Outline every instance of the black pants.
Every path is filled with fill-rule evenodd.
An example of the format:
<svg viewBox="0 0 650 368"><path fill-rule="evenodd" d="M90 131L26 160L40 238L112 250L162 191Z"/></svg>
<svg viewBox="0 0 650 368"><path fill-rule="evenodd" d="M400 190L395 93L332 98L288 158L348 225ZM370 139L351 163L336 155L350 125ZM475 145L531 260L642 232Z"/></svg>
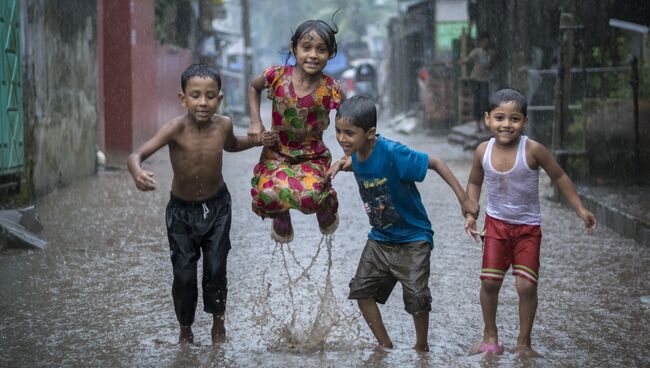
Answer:
<svg viewBox="0 0 650 368"><path fill-rule="evenodd" d="M198 297L197 278L197 263L203 252L203 271L202 284L204 311L208 313L223 314L225 310L227 296L227 270L226 266L227 256L231 246L229 236L231 221L231 197L225 185L212 197L202 202L189 202L176 197L172 194L166 210L166 223L170 249L170 253L174 276L172 290L173 301L177 318L181 326L190 326L194 321Z"/></svg>

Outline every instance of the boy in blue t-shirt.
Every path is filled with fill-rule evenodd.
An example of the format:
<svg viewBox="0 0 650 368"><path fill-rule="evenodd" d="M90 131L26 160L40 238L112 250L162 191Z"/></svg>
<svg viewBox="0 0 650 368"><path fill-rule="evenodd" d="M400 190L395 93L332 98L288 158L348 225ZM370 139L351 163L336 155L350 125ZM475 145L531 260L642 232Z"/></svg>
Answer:
<svg viewBox="0 0 650 368"><path fill-rule="evenodd" d="M468 199L461 185L445 163L441 160L387 139L376 133L376 108L373 102L362 96L354 96L342 104L336 115L336 137L346 156L332 165L325 177L332 179L338 171L353 171L372 227L355 275L351 281L349 299L357 299L360 310L381 347L392 348L393 344L386 331L377 303L385 303L397 281L402 284L405 309L414 319L416 335L415 350L428 351L427 337L431 297L428 285L431 252L433 245L433 231L415 183L424 180L428 169L435 170L453 190L462 208L462 213L478 214L478 203Z"/></svg>

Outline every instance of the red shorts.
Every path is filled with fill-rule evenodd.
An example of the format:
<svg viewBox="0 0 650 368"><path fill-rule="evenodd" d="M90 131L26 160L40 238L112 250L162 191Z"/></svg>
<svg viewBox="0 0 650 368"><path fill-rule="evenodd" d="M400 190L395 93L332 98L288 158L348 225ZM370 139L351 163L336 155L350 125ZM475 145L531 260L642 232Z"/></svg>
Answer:
<svg viewBox="0 0 650 368"><path fill-rule="evenodd" d="M513 274L529 281L536 285L538 278L540 249L542 233L540 225L533 225L511 224L486 215L484 232L482 269L480 279L486 279L502 281L511 265L513 269Z"/></svg>

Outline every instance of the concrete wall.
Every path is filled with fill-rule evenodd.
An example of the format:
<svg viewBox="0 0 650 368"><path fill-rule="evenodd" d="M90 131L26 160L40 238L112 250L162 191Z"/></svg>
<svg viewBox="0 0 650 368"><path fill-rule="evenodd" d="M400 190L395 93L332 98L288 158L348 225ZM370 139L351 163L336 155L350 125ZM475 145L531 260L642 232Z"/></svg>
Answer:
<svg viewBox="0 0 650 368"><path fill-rule="evenodd" d="M131 14L131 59L132 101L132 111L134 132L133 137L133 147L137 148L154 134L157 130L157 112L158 90L155 83L157 65L156 58L155 17L155 0L138 0L133 3Z"/></svg>
<svg viewBox="0 0 650 368"><path fill-rule="evenodd" d="M103 47L101 52L100 69L102 73L100 80L102 81L100 94L103 105L104 141L107 151L132 151L133 132L131 127L132 121L132 100L131 77L130 18L129 1L106 1L100 0L102 8L102 17L99 21L101 32L98 37Z"/></svg>
<svg viewBox="0 0 650 368"><path fill-rule="evenodd" d="M96 36L96 6L94 1L82 0L21 0L22 18L24 100L26 163L29 167L32 184L37 196L46 193L58 186L67 184L94 173L97 144L97 83Z"/></svg>

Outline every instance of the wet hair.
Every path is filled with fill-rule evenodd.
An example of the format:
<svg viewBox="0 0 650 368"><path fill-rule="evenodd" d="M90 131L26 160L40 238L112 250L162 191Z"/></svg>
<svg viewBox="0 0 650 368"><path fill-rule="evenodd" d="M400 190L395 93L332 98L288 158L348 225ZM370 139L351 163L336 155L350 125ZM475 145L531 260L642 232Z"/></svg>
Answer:
<svg viewBox="0 0 650 368"><path fill-rule="evenodd" d="M377 116L377 112L375 104L367 97L362 95L356 95L346 100L345 100L337 110L336 117L338 119L345 119L355 126L361 128L366 132L372 128L376 128Z"/></svg>
<svg viewBox="0 0 650 368"><path fill-rule="evenodd" d="M216 81L220 90L221 86L221 78L220 74L217 69L213 66L207 64L197 63L189 66L182 74L181 79L181 84L182 90L184 93L188 80L195 77L202 78L210 78Z"/></svg>
<svg viewBox="0 0 650 368"><path fill-rule="evenodd" d="M501 89L497 91L490 97L489 102L489 107L487 112L490 113L494 109L504 103L513 102L519 109L521 113L525 116L527 116L527 101L522 93L514 89L507 88L505 89Z"/></svg>
<svg viewBox="0 0 650 368"><path fill-rule="evenodd" d="M334 21L334 17L340 9L332 13L332 25L330 25L326 22L321 20L308 20L299 25L297 29L293 33L291 37L291 47L287 56L287 59L285 63L287 63L291 55L295 53L294 51L298 46L301 39L313 31L324 41L329 54L329 58L331 59L335 57L337 53L337 44L335 36L338 31L338 27Z"/></svg>

